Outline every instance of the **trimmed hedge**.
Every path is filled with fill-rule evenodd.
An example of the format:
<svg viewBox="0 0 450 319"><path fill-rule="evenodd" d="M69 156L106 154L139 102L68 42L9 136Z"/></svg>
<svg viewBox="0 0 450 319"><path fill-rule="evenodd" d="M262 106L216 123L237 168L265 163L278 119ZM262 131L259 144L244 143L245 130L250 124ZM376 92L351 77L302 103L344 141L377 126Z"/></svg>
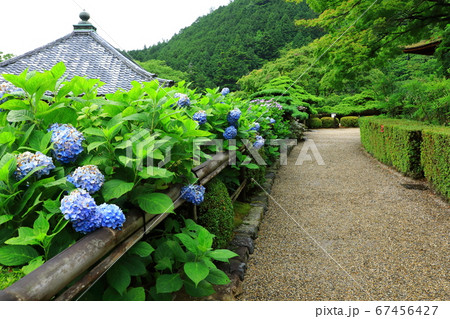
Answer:
<svg viewBox="0 0 450 319"><path fill-rule="evenodd" d="M327 117L323 117L321 118L322 124L322 128L335 128L339 127L339 121L337 118Z"/></svg>
<svg viewBox="0 0 450 319"><path fill-rule="evenodd" d="M227 189L224 183L217 177L206 184L205 200L198 207L198 224L206 228L208 231L216 236L213 243L213 248L225 248L232 236L234 224L234 209Z"/></svg>
<svg viewBox="0 0 450 319"><path fill-rule="evenodd" d="M449 200L450 198L450 127L445 128L425 129L422 134L421 160L425 177L426 177L436 190Z"/></svg>
<svg viewBox="0 0 450 319"><path fill-rule="evenodd" d="M450 127L435 127L427 125L421 122L384 118L368 117L364 117L359 120L361 131L361 142L365 149L377 159L386 164L391 165L404 174L415 178L425 176L434 188L446 198L450 200Z"/></svg>
<svg viewBox="0 0 450 319"><path fill-rule="evenodd" d="M427 127L419 122L382 118L362 117L359 122L361 130L361 142L367 151L382 162L395 168L406 175L416 178L423 176L423 172L420 161L420 148L422 140L422 129Z"/></svg>
<svg viewBox="0 0 450 319"><path fill-rule="evenodd" d="M341 118L340 123L342 127L359 127L359 117L355 116L347 116Z"/></svg>
<svg viewBox="0 0 450 319"><path fill-rule="evenodd" d="M310 118L308 122L308 127L313 129L316 128L321 128L322 126L322 120L318 118Z"/></svg>

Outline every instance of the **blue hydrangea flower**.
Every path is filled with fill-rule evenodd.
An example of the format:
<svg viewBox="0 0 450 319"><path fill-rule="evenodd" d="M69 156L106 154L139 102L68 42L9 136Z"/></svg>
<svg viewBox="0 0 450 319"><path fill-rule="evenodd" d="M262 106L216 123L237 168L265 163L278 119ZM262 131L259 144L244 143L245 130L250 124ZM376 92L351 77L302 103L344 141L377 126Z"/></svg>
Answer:
<svg viewBox="0 0 450 319"><path fill-rule="evenodd" d="M201 125L207 122L207 116L205 111L201 110L197 112L193 115L193 120L197 121L199 125Z"/></svg>
<svg viewBox="0 0 450 319"><path fill-rule="evenodd" d="M228 113L227 118L228 122L231 124L236 124L238 121L241 115L241 111L240 110L236 108Z"/></svg>
<svg viewBox="0 0 450 319"><path fill-rule="evenodd" d="M54 153L57 160L63 163L67 163L74 162L79 154L83 151L82 142L84 139L82 133L75 129L72 125L68 124L61 124L55 123L50 127L48 131L52 131L52 136L51 140L54 144Z"/></svg>
<svg viewBox="0 0 450 319"><path fill-rule="evenodd" d="M106 227L114 229L121 229L123 224L126 220L125 216L122 211L117 205L113 204L108 204L104 203L97 207L97 214L101 221L101 227Z"/></svg>
<svg viewBox="0 0 450 319"><path fill-rule="evenodd" d="M256 149L260 149L265 143L265 139L261 136L257 135L259 136L256 136L256 140L253 145L254 148Z"/></svg>
<svg viewBox="0 0 450 319"><path fill-rule="evenodd" d="M221 92L222 95L225 96L230 93L230 89L226 87L222 89Z"/></svg>
<svg viewBox="0 0 450 319"><path fill-rule="evenodd" d="M272 118L266 117L266 120L269 121L269 124L273 124L276 123L276 120Z"/></svg>
<svg viewBox="0 0 450 319"><path fill-rule="evenodd" d="M181 198L182 198L191 203L195 205L198 205L202 203L204 199L205 187L201 185L196 185L190 184L190 185L182 187L181 190Z"/></svg>
<svg viewBox="0 0 450 319"><path fill-rule="evenodd" d="M235 138L237 134L237 130L234 126L230 126L226 128L223 134L223 137L228 140L231 139Z"/></svg>
<svg viewBox="0 0 450 319"><path fill-rule="evenodd" d="M52 158L45 155L40 152L32 153L27 151L16 156L16 160L17 164L16 170L14 174L17 180L21 180L30 172L34 169L38 167L43 166L43 167L34 173L39 179L43 175L48 175L52 169L56 168L53 163Z"/></svg>
<svg viewBox="0 0 450 319"><path fill-rule="evenodd" d="M100 228L101 219L100 221L98 214L93 214L90 219L83 220L79 221L75 221L71 223L75 231L86 234L92 232Z"/></svg>
<svg viewBox="0 0 450 319"><path fill-rule="evenodd" d="M252 127L249 129L252 130L259 131L260 127L260 124L258 122L254 122Z"/></svg>
<svg viewBox="0 0 450 319"><path fill-rule="evenodd" d="M178 102L177 100L177 105L180 107L186 107L190 106L190 100L188 96L188 95L180 93L175 93L174 96L174 98L179 98Z"/></svg>
<svg viewBox="0 0 450 319"><path fill-rule="evenodd" d="M82 189L76 189L62 199L60 209L64 216L66 220L69 220L73 223L79 223L88 221L95 226L99 227L99 220L96 216L96 212L97 206L94 200L91 196L86 190ZM84 227L88 228L88 225L81 226L79 227Z"/></svg>
<svg viewBox="0 0 450 319"><path fill-rule="evenodd" d="M100 189L104 182L104 177L98 168L94 165L85 165L87 166L78 167L71 175L67 176L67 180L78 188L81 188L88 191L91 195Z"/></svg>

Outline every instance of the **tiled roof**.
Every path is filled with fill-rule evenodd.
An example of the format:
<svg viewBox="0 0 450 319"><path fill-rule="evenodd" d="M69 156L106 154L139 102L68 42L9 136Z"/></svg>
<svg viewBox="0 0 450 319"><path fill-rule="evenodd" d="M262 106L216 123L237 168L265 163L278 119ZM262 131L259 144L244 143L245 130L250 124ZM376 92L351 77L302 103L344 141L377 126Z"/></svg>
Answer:
<svg viewBox="0 0 450 319"><path fill-rule="evenodd" d="M75 30L71 33L53 42L29 52L0 63L0 70L1 74L20 74L26 69L40 71L49 70L57 63L61 61L65 62L67 81L76 76L99 79L106 84L98 89L98 94L103 95L107 93L113 93L119 88L127 90L131 89L130 81L147 82L156 79L166 86L172 85L174 81L161 79L157 78L156 75L148 72L127 58L102 38L93 30ZM5 80L0 77L0 83Z"/></svg>

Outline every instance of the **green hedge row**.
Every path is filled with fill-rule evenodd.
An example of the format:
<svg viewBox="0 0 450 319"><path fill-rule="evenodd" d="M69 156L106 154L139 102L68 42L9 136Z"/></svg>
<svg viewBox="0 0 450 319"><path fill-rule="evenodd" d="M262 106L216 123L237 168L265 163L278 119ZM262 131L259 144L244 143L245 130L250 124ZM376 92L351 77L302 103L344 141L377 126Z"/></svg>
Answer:
<svg viewBox="0 0 450 319"><path fill-rule="evenodd" d="M382 162L395 168L406 175L416 178L425 176L437 190L446 197L450 199L450 185L449 178L450 168L449 164L450 154L450 128L439 128L426 125L421 122L394 119L371 117L364 117L359 120L361 131L361 142L365 149L376 158Z"/></svg>
<svg viewBox="0 0 450 319"><path fill-rule="evenodd" d="M337 118L327 117L322 117L321 119L322 123L322 127L325 128L335 128L339 127L339 121Z"/></svg>
<svg viewBox="0 0 450 319"><path fill-rule="evenodd" d="M424 175L438 192L448 199L450 199L450 128L434 129L425 129L422 133L421 161L423 168Z"/></svg>
<svg viewBox="0 0 450 319"><path fill-rule="evenodd" d="M359 117L355 116L347 116L341 118L340 123L342 127L358 127L359 125Z"/></svg>

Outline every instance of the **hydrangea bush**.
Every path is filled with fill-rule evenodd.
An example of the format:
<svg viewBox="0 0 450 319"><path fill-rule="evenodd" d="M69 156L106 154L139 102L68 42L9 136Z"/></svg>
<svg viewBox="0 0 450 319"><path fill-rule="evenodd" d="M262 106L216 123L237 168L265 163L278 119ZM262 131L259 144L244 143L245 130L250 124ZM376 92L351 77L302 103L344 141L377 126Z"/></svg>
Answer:
<svg viewBox="0 0 450 319"><path fill-rule="evenodd" d="M27 247L30 258L17 259L12 263L0 257L0 265L26 267L27 271L52 257L86 234L107 226L119 232L125 222L128 208L137 208L149 214L161 214L170 211L173 199L158 191L179 183L185 184L180 196L196 206L203 202L205 189L200 185L192 169L196 165L192 159L195 140L209 141L222 138L224 150L237 148L238 158L243 158L244 140L250 140L255 148L263 147L264 139L274 135L282 121L271 107L252 107L249 102L229 94L229 90L209 89L203 94L189 89L183 81L171 88L162 88L157 81L142 83L132 82L132 89L127 92L120 90L105 97L97 96L96 89L103 84L99 80L76 77L69 81L61 81L66 69L60 62L51 71L23 73L19 75L2 75L6 80L23 92L17 96L10 96L1 104L0 121L0 217L1 232L0 251L5 248L19 250ZM219 149L211 143L201 147L200 162L205 161ZM258 135L254 128L256 121L259 125ZM277 119L275 124L266 117ZM29 85L30 81L41 85ZM30 225L36 225L31 233ZM238 163L233 169L245 164ZM40 257L39 262L31 256ZM45 92L54 92L46 97Z"/></svg>

